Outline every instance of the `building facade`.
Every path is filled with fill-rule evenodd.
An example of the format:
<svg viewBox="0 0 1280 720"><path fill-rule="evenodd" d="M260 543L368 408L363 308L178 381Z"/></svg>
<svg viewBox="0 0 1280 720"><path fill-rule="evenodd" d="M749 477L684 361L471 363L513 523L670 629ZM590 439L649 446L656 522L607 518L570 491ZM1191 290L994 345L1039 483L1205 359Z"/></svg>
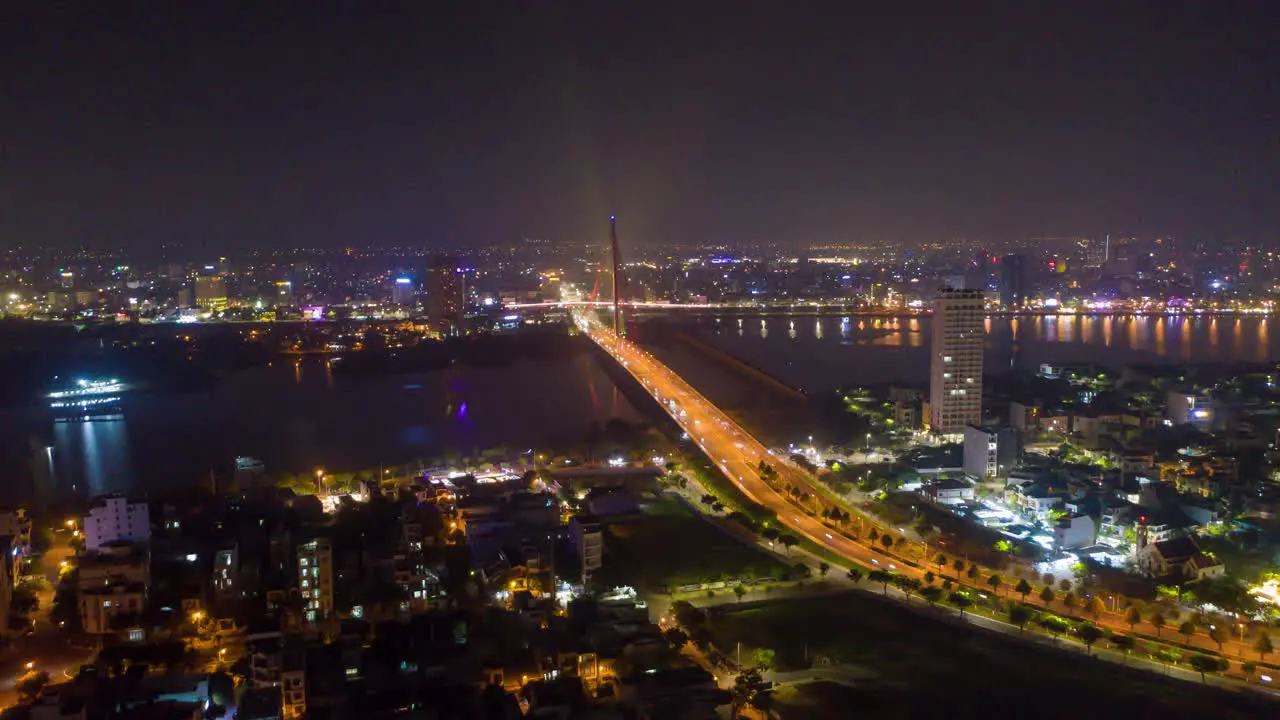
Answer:
<svg viewBox="0 0 1280 720"><path fill-rule="evenodd" d="M225 309L228 304L228 298L225 281L222 277L212 276L200 276L195 279L194 288L194 301L196 306L204 310L219 311Z"/></svg>
<svg viewBox="0 0 1280 720"><path fill-rule="evenodd" d="M427 274L426 303L427 316L431 324L442 331L456 332L461 329L465 303L465 282L458 259L452 256L436 255L431 257Z"/></svg>
<svg viewBox="0 0 1280 720"><path fill-rule="evenodd" d="M1025 305L1027 297L1025 260L1024 256L1017 254L1010 254L1004 256L1001 262L1000 273L1000 304L1006 308L1019 308Z"/></svg>
<svg viewBox="0 0 1280 720"><path fill-rule="evenodd" d="M978 290L958 290L949 288L941 291L933 303L929 414L930 431L950 436L961 434L966 426L980 425L982 418L982 386L984 331L984 294Z"/></svg>
<svg viewBox="0 0 1280 720"><path fill-rule="evenodd" d="M99 498L83 520L86 552L96 552L107 544L120 541L137 542L144 542L150 539L150 525L148 505L144 502L135 503L122 496L113 495Z"/></svg>
<svg viewBox="0 0 1280 720"><path fill-rule="evenodd" d="M327 538L319 538L298 546L297 555L298 559L299 591L302 598L306 620L312 622L331 616L333 611L333 586L332 581L333 565L331 544Z"/></svg>

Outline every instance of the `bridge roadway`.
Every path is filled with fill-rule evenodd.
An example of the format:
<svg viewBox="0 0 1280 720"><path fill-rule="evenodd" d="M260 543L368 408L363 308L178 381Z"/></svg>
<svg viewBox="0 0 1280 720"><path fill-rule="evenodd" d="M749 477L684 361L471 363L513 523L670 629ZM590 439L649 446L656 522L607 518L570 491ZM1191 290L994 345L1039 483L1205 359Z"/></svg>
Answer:
<svg viewBox="0 0 1280 720"><path fill-rule="evenodd" d="M929 559L927 555L919 567L912 567L891 556L874 551L861 543L824 525L820 519L800 508L761 477L758 469L761 459L773 466L779 474L778 485L791 484L808 490L815 498L824 496L815 486L816 480L806 472L770 455L767 449L685 381L641 348L601 327L597 320L584 314L577 316L579 326L641 383L723 472L748 498L771 511L793 532L842 557L869 568L878 567L918 579L927 571ZM1096 619L1096 624L1117 634L1141 633L1152 638L1163 634L1144 617L1134 628L1127 625L1123 611L1105 611ZM1165 638L1208 651L1218 651L1218 646L1201 630L1187 639L1176 635L1177 623L1173 621L1162 630L1171 634ZM1249 653L1234 633L1224 645L1224 655L1239 661L1256 658L1256 653ZM1051 612L1063 612L1032 593L1023 599L1030 605L1043 607ZM1002 587L1004 596L1013 598L1012 584L1007 578ZM984 567L983 576L976 585L984 582L991 570ZM1079 608L1068 613L1083 614Z"/></svg>
<svg viewBox="0 0 1280 720"><path fill-rule="evenodd" d="M588 331L593 340L614 357L667 411L704 452L749 499L776 514L780 521L796 533L838 554L868 567L879 566L906 572L909 568L890 567L893 561L823 524L821 520L798 507L761 477L758 464L763 460L778 472L778 486L789 484L808 490L814 497L821 497L821 491L814 487L812 476L772 456L764 446L686 382L647 352L625 339L616 339L611 331L595 328Z"/></svg>

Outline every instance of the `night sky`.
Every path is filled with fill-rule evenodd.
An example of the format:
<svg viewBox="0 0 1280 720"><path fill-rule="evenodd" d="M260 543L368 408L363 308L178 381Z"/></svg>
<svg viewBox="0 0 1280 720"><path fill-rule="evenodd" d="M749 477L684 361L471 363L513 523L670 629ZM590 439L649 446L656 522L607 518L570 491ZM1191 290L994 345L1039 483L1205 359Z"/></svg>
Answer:
<svg viewBox="0 0 1280 720"><path fill-rule="evenodd" d="M0 15L0 244L148 248L167 241L231 252L256 247L423 244L472 247L527 237L586 240L604 237L606 215L616 211L625 240L701 242L971 238L978 241L1099 233L1173 234L1186 239L1275 239L1280 228L1280 2L936 3L627 1L411 2L287 3L155 2L57 2L12 0Z"/></svg>

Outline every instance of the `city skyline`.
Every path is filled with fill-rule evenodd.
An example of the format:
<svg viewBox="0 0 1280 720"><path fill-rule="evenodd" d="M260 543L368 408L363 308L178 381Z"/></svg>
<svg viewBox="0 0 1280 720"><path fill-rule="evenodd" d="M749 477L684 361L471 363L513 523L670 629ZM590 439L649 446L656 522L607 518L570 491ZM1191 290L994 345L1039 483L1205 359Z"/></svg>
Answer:
<svg viewBox="0 0 1280 720"><path fill-rule="evenodd" d="M421 245L470 248L534 237L583 241L607 238L606 217L617 212L623 244L972 239L976 244L1048 236L1173 235L1193 241L1272 241L1280 224L1275 182L1277 98L1269 89L1278 66L1265 41L1275 11L1268 6L1184 7L1075 4L1036 12L998 3L955 9L701 4L550 8L503 5L482 13L463 5L339 12L146 6L104 9L26 8L6 32L13 59L3 70L0 187L0 247L119 247L144 252L172 242L216 252L253 248Z"/></svg>

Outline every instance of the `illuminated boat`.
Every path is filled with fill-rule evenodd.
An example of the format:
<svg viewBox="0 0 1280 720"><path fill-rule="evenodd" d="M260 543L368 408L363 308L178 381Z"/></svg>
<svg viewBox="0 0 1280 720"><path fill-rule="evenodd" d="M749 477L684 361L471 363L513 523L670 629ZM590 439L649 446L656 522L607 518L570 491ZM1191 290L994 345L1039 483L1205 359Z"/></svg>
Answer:
<svg viewBox="0 0 1280 720"><path fill-rule="evenodd" d="M121 396L129 388L117 379L87 379L81 378L61 388L49 392L46 396L55 419L59 421L70 421L90 419L105 419L122 415Z"/></svg>

